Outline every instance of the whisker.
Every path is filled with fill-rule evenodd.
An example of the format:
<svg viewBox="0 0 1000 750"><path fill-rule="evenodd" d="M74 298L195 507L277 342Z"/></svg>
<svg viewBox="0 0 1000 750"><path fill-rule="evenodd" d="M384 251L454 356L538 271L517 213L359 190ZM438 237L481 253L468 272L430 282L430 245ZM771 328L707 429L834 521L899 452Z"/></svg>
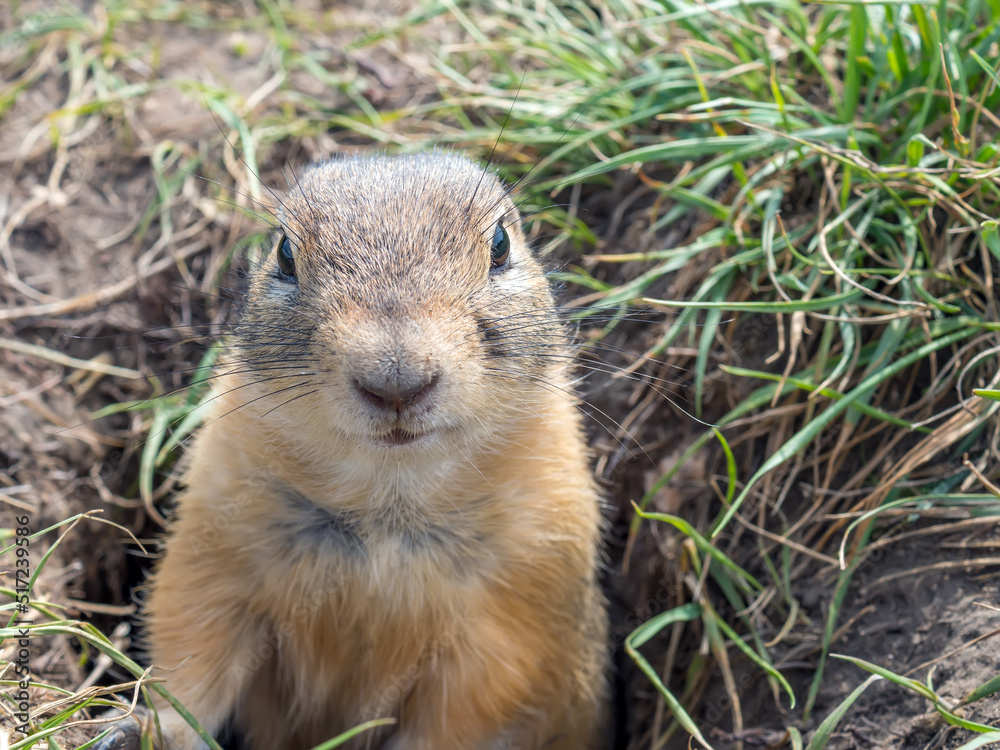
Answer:
<svg viewBox="0 0 1000 750"><path fill-rule="evenodd" d="M239 405L212 420L212 423L218 421L263 399L272 397L297 388L315 385L311 382L293 384L261 395ZM218 394L209 401L229 394L239 389L252 384L245 384ZM269 382L267 381L257 381L260 382ZM290 376L281 376L284 377L292 377ZM280 377L273 379L281 379Z"/></svg>
<svg viewBox="0 0 1000 750"><path fill-rule="evenodd" d="M191 388L230 376L243 374L275 372L287 369L301 369L293 366L276 368L248 368L243 370L227 371L218 372L184 386L172 389L162 394L146 399L146 403L166 400L170 397L191 389ZM258 379L239 385L224 392L218 393L201 404L203 406L228 393L256 384L294 377L308 377L315 376L315 372L299 372L292 374ZM182 415L168 424L174 424L183 419L185 415ZM197 370L210 368L193 368Z"/></svg>
<svg viewBox="0 0 1000 750"><path fill-rule="evenodd" d="M486 372L496 377L505 377L512 380L523 382L528 382L540 385L551 392L568 397L578 408L582 402L578 395L571 388L563 388L553 384L541 377L522 373L516 373L499 368L486 368ZM620 432L639 448L652 464L654 462L636 438L615 419L591 403L585 404L616 426ZM628 446L615 434L608 430L609 434L618 442L623 449L628 450Z"/></svg>
<svg viewBox="0 0 1000 750"><path fill-rule="evenodd" d="M269 410L262 415L259 419L263 419L278 409L288 405L290 403L318 392L320 388L316 388L312 390L302 394L297 395L290 399ZM243 429L249 429L249 424L247 427Z"/></svg>
<svg viewBox="0 0 1000 750"><path fill-rule="evenodd" d="M598 362L581 360L574 354L555 354L547 352L526 351L522 348L521 350L505 350L503 354L484 354L483 359L524 358L543 358L547 360L569 362L578 367L619 377L643 383L679 386L684 384L680 381L672 381L645 373L626 372L616 365L598 360Z"/></svg>

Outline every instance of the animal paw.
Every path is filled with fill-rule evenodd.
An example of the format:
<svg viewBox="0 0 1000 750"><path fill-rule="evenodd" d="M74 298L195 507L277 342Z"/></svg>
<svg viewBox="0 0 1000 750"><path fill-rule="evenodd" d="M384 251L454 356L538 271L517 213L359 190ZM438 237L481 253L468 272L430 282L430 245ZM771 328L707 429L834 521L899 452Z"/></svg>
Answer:
<svg viewBox="0 0 1000 750"><path fill-rule="evenodd" d="M141 726L134 718L128 718L111 725L111 731L94 746L94 750L141 750Z"/></svg>

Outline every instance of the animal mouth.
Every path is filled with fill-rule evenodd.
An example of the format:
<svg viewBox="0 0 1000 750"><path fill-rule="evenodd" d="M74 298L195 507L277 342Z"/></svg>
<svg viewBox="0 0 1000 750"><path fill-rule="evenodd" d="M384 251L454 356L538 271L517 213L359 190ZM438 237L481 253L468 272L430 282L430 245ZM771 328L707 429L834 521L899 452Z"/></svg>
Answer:
<svg viewBox="0 0 1000 750"><path fill-rule="evenodd" d="M417 440L422 437L424 433L415 433L399 428L395 428L379 436L380 440L391 445L407 445Z"/></svg>

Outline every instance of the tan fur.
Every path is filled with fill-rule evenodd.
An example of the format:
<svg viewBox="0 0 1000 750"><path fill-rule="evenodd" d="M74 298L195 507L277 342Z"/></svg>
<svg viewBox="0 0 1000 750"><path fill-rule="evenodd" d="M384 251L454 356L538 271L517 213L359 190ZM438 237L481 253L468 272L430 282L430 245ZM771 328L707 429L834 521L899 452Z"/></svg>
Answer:
<svg viewBox="0 0 1000 750"><path fill-rule="evenodd" d="M370 718L396 717L396 726L364 734L349 747L400 750L579 750L599 747L603 712L606 623L595 571L599 540L598 504L567 372L568 351L544 275L526 246L515 210L499 181L465 159L441 153L335 161L313 167L284 201L279 217L295 252L295 281L277 277L275 253L254 273L248 301L215 385L217 396L193 447L164 558L153 576L147 610L151 658L169 689L211 733L235 725L255 750L309 748ZM432 377L439 377L426 399L402 413L381 413L360 399L352 379L388 382ZM205 746L174 711L158 706L166 750L191 750ZM490 242L499 219L510 235L510 268L490 271ZM407 444L390 445L382 437L394 428L422 436Z"/></svg>

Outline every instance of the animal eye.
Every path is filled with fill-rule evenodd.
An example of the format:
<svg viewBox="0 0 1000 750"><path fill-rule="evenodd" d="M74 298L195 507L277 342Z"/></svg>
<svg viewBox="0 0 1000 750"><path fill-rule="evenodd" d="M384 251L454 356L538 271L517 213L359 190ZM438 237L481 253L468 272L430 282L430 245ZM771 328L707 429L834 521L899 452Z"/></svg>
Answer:
<svg viewBox="0 0 1000 750"><path fill-rule="evenodd" d="M491 269L498 269L506 266L509 260L510 240L507 232L500 221L498 221L491 242Z"/></svg>
<svg viewBox="0 0 1000 750"><path fill-rule="evenodd" d="M277 262L279 270L284 276L295 277L295 263L290 241L286 235L282 235L277 254Z"/></svg>

